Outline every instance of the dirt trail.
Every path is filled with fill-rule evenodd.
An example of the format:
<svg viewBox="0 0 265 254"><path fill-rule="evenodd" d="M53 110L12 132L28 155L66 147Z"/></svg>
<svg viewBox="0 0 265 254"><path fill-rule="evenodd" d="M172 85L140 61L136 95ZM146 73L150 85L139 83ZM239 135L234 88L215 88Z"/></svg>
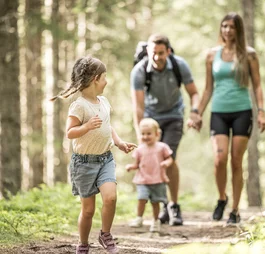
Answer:
<svg viewBox="0 0 265 254"><path fill-rule="evenodd" d="M211 212L183 212L184 226L172 227L168 225L162 225L160 234L149 232L150 220L145 220L142 228L135 229L128 227L127 223L116 225L113 226L112 233L117 240L120 252L120 254L152 254L161 253L171 247L181 244L187 244L197 242L212 243L235 242L244 239L241 235L244 223L245 223L249 220L251 216L258 215L262 215L258 208L254 210L242 211L241 212L242 223L238 226L226 226L226 221L214 222L211 221ZM73 234L75 235L55 239L48 242L34 243L26 245L13 247L12 249L0 249L1 254L75 254L75 244L78 239L78 234ZM105 253L97 240L98 230L93 229L91 233L91 240L90 238L92 249L91 254L100 254ZM229 214L225 214L226 219Z"/></svg>

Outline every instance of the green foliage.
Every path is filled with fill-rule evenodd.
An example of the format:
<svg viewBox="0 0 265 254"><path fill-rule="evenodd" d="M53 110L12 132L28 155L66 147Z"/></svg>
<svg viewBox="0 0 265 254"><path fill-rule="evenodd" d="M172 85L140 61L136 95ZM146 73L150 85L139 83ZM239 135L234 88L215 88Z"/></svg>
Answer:
<svg viewBox="0 0 265 254"><path fill-rule="evenodd" d="M33 239L46 238L58 234L70 234L73 232L77 232L77 220L80 210L80 202L78 197L73 197L70 185L58 183L55 187L48 187L45 185L41 185L40 188L35 188L27 192L18 194L15 196L10 196L10 200L0 200L0 243L10 243L26 241ZM118 198L116 213L117 215L115 219L116 223L126 220L135 216L136 202L136 195L132 195L127 192L131 189L122 184L122 190L118 191L119 200ZM99 228L101 224L101 212L102 202L99 194L96 201L96 209L93 221L93 227Z"/></svg>
<svg viewBox="0 0 265 254"><path fill-rule="evenodd" d="M53 188L49 188L43 184L40 188L35 188L28 192L19 194L10 198L9 200L0 200L0 243L8 241L21 240L21 241L33 238L44 237L51 235L49 234L68 233L73 230L79 211L79 204L76 199L72 197L69 185L58 184Z"/></svg>
<svg viewBox="0 0 265 254"><path fill-rule="evenodd" d="M255 244L256 242L263 241L265 240L265 217L257 217L249 224L245 226L245 232L241 234L245 237L245 238L247 242L251 245Z"/></svg>

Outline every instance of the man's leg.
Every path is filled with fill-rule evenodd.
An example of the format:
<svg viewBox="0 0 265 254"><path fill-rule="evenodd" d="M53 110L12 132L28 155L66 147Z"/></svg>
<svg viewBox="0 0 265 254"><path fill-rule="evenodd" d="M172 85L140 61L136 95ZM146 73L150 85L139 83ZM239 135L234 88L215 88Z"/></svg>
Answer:
<svg viewBox="0 0 265 254"><path fill-rule="evenodd" d="M179 181L179 170L176 161L174 161L172 165L167 169L167 174L170 181L168 184L170 195L170 201L174 203L177 203L178 199L178 195Z"/></svg>
<svg viewBox="0 0 265 254"><path fill-rule="evenodd" d="M180 207L177 202L178 200L179 178L179 170L177 164L175 160L178 146L180 142L182 136L183 130L183 119L166 119L158 121L162 130L161 141L169 145L173 152L172 156L175 162L167 170L167 174L170 181L168 184L169 191L170 193L169 204L165 204L162 212L161 212L159 217L162 223L169 222L170 225L182 225L183 221L181 217Z"/></svg>

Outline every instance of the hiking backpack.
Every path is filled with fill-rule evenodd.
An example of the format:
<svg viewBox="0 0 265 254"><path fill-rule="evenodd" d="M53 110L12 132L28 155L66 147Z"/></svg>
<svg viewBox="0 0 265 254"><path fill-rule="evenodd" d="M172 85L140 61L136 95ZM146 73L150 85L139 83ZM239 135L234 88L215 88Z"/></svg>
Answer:
<svg viewBox="0 0 265 254"><path fill-rule="evenodd" d="M146 77L145 84L146 90L149 92L151 84L152 72L148 71L147 70L148 63L147 46L147 42L143 41L139 41L141 42L138 42L134 56L134 65L135 65L143 59L144 59L145 62L144 65ZM179 87L180 87L182 80L177 61L174 56L174 51L172 47L170 47L171 49L171 53L169 56L169 58L171 62L173 67L173 71L176 78L178 82Z"/></svg>

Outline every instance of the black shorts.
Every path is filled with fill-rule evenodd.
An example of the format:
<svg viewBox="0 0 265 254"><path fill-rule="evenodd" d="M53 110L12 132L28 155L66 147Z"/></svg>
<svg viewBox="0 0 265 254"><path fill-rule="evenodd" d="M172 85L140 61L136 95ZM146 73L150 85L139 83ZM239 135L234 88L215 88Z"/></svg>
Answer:
<svg viewBox="0 0 265 254"><path fill-rule="evenodd" d="M183 119L179 119L173 118L171 119L161 119L156 121L160 124L159 125L161 130L162 130L161 141L162 142L166 143L170 147L173 152L172 156L174 160L176 157L176 152L183 134Z"/></svg>
<svg viewBox="0 0 265 254"><path fill-rule="evenodd" d="M252 129L253 124L252 117L252 110L244 110L246 111L242 111L230 113L218 113L212 112L211 117L210 127L211 131L211 136L222 134L229 136L230 134L230 130L232 131L232 135L235 136L245 136L250 137Z"/></svg>

